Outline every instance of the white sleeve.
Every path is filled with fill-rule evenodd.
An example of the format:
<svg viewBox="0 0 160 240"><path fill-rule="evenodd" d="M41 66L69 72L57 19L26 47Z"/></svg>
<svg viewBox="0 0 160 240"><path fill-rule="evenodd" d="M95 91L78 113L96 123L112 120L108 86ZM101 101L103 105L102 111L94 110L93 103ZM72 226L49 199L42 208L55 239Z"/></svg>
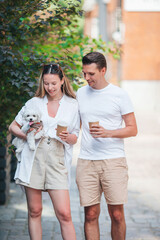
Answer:
<svg viewBox="0 0 160 240"><path fill-rule="evenodd" d="M76 97L78 104L78 111L79 117L79 121L81 121L80 111L79 104L79 90L77 90Z"/></svg>
<svg viewBox="0 0 160 240"><path fill-rule="evenodd" d="M80 126L80 121L78 109L78 104L76 104L75 111L74 110L74 115L72 123L71 133L76 135L78 138L79 134Z"/></svg>
<svg viewBox="0 0 160 240"><path fill-rule="evenodd" d="M130 98L127 92L125 91L123 91L123 93L120 99L120 107L121 115L124 115L129 113L134 112L134 109Z"/></svg>
<svg viewBox="0 0 160 240"><path fill-rule="evenodd" d="M23 124L23 115L25 111L26 106L23 106L19 112L18 113L16 117L15 116L15 120L21 127Z"/></svg>
<svg viewBox="0 0 160 240"><path fill-rule="evenodd" d="M20 125L22 126L24 122L23 115L26 109L26 108L30 106L31 107L33 107L34 99L33 97L32 99L28 100L18 113L16 117L15 116L15 121Z"/></svg>

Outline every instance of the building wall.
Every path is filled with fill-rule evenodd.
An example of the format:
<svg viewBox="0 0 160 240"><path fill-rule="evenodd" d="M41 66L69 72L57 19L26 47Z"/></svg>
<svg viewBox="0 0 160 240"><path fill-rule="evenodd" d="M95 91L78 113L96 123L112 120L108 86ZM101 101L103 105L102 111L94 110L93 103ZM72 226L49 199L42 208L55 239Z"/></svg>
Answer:
<svg viewBox="0 0 160 240"><path fill-rule="evenodd" d="M123 46L123 50L124 54L122 56L122 79L129 80L160 80L160 12L129 12L123 11L123 21L125 25L125 41Z"/></svg>
<svg viewBox="0 0 160 240"><path fill-rule="evenodd" d="M97 33L97 30L93 29L94 28L93 23L95 18L96 20L98 16L98 4L95 4L93 7L92 11L88 12L85 13L85 17L84 28L84 35L88 35L89 36L94 37L92 34L93 31L95 30Z"/></svg>
<svg viewBox="0 0 160 240"><path fill-rule="evenodd" d="M84 31L84 35L87 35L93 38L99 38L99 8L98 1L93 3L93 2L94 1L90 2L90 11L85 11L85 18ZM106 19L107 25L107 29L106 27L108 41L112 41L112 34L115 30L116 25L115 14L117 4L117 0L113 0L111 1L106 6L107 15ZM113 59L112 55L110 54L108 54L107 59L108 64L108 68L106 76L106 79L114 84L118 85L118 75L117 70L118 60ZM88 1L90 0L86 0Z"/></svg>
<svg viewBox="0 0 160 240"><path fill-rule="evenodd" d="M147 12L143 11L135 12L125 11L122 5L122 19L125 29L123 48L122 61L122 65L121 86L126 89L130 96L133 102L135 109L135 111L143 113L152 114L152 112L156 112L160 113L160 73L160 16L160 12Z"/></svg>

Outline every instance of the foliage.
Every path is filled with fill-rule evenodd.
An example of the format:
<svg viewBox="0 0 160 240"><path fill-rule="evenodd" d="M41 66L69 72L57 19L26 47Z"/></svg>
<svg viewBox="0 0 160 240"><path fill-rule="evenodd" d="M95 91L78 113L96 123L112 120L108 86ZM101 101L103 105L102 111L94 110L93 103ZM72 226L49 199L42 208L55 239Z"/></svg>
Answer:
<svg viewBox="0 0 160 240"><path fill-rule="evenodd" d="M64 6L63 1L59 1L55 4L58 1L33 0L35 1L27 0L28 1L17 0L13 1L9 0L5 1L1 0L0 10L0 23L1 21L0 32L1 43L0 50L0 72L1 76L0 99L0 109L2 113L0 119L1 135L6 136L6 133L8 125L13 119L15 115L22 105L34 94L36 86L37 79L41 67L41 63L44 62L47 56L36 51L34 47L34 42L43 41L47 36L47 29L51 27L53 23L61 28L60 24L63 20L67 24L69 21L66 16L73 16L77 14L77 10L78 4L68 0L69 6L68 8ZM54 12L49 10L52 4L54 7ZM61 14L63 8L63 17ZM36 15L38 11L40 14Z"/></svg>
<svg viewBox="0 0 160 240"><path fill-rule="evenodd" d="M1 40L0 51L0 67L1 82L0 91L0 108L1 114L0 118L1 134L5 136L9 124L23 104L32 96L33 96L37 85L37 81L43 63L50 61L53 62L59 62L64 69L66 74L73 83L73 87L76 89L77 85L74 81L81 72L81 57L87 52L95 50L100 50L104 52L109 52L114 55L119 54L115 46L109 47L100 39L98 40L94 39L92 40L88 37L84 37L79 23L82 21L81 0L13 0L0 0L0 36Z"/></svg>

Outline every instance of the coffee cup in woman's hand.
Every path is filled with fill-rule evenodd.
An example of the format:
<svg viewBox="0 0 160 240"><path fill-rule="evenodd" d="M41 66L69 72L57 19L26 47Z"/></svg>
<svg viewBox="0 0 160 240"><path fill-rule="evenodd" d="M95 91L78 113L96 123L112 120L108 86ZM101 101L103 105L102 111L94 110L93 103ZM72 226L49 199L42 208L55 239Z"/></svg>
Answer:
<svg viewBox="0 0 160 240"><path fill-rule="evenodd" d="M62 122L60 123L58 123L57 126L57 132L56 134L58 137L61 132L62 134L62 131L67 131L67 124Z"/></svg>

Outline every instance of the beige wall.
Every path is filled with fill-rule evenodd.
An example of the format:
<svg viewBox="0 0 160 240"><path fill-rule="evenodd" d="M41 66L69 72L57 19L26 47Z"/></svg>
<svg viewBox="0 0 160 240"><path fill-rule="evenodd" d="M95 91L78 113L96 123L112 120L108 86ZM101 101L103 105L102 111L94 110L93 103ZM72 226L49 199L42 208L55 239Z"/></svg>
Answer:
<svg viewBox="0 0 160 240"><path fill-rule="evenodd" d="M84 35L92 36L91 35L92 21L92 19L97 17L98 15L98 5L96 4L91 12L89 12L85 13L85 17L84 30Z"/></svg>
<svg viewBox="0 0 160 240"><path fill-rule="evenodd" d="M129 12L123 11L123 21L125 25L125 39L123 47L122 64L122 80L160 80L160 12Z"/></svg>

